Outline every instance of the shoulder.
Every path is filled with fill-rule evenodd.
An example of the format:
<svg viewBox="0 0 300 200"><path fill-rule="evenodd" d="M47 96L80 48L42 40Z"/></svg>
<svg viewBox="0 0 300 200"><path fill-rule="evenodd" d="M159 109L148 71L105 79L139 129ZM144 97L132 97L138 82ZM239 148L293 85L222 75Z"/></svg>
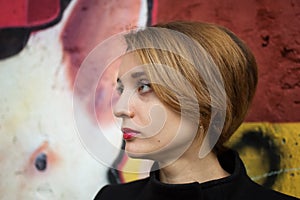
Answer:
<svg viewBox="0 0 300 200"><path fill-rule="evenodd" d="M261 199L266 200L264 199L281 200L295 200L300 199L281 193L276 191L268 188L266 188L252 181L251 181L252 183L248 185L247 189L249 190L244 192L246 193L245 195L249 197L251 196L251 199L255 199L259 200Z"/></svg>
<svg viewBox="0 0 300 200"><path fill-rule="evenodd" d="M213 182L211 182L220 188L216 190L219 191L221 187L222 189L223 196L225 196L229 199L233 199L254 200L252 199L261 200L271 199L274 200L296 200L297 198L289 196L279 192L270 189L260 185L252 180L248 175L245 167L237 152L232 150L228 150L218 157L221 165L227 171L231 173L231 175L221 180ZM213 187L216 188L218 187Z"/></svg>
<svg viewBox="0 0 300 200"><path fill-rule="evenodd" d="M127 183L121 184L107 185L102 188L97 194L94 199L95 200L108 200L121 198L124 200L128 199L132 199L134 197L138 196L138 195L142 190L145 186L149 180L149 178L144 178L146 179L143 179Z"/></svg>

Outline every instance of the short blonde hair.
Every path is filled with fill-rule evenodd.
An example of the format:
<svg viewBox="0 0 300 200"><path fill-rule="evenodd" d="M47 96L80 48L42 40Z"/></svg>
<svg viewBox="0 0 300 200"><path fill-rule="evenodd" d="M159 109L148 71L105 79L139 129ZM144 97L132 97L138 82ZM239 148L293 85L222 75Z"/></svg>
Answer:
<svg viewBox="0 0 300 200"><path fill-rule="evenodd" d="M152 67L146 67L145 70L151 82L153 82L152 86L155 93L160 100L175 111L197 121L199 124L198 133L203 128L204 133L199 137L203 138L207 131L212 120L215 127L221 129L221 134L214 149L218 153L224 148L224 144L236 130L244 120L246 114L255 92L257 81L257 67L255 59L252 53L242 40L226 28L213 24L197 22L169 22L171 23L160 24L134 32L127 34L125 38L129 49L134 49L144 64L150 64ZM224 109L222 102L225 98L225 120L221 128L218 122L219 115L213 116L211 110L215 108L220 110ZM183 36L190 38L192 43L184 38ZM218 80L218 72L222 80ZM169 49L175 49L175 52L169 51ZM174 70L178 73L169 73ZM179 34L173 34L172 32L181 33ZM200 110L200 114L196 115Z"/></svg>

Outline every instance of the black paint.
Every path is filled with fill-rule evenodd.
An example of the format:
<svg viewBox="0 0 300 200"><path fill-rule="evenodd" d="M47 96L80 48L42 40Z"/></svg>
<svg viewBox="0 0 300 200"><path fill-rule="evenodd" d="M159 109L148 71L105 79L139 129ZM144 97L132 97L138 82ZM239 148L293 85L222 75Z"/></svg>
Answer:
<svg viewBox="0 0 300 200"><path fill-rule="evenodd" d="M257 130L252 130L244 133L241 139L231 147L239 152L241 152L244 148L249 147L255 149L259 152L263 150L263 151L267 153L267 159L263 160L266 162L268 161L270 166L267 172L265 173L269 173L280 170L280 151L279 147L274 144L274 142L271 137L270 137L266 134L264 134L261 130L255 131ZM278 177L278 174L274 174L273 172L272 176L267 176L262 185L271 189L275 182ZM263 159L265 158L260 158Z"/></svg>
<svg viewBox="0 0 300 200"><path fill-rule="evenodd" d="M26 45L30 35L30 30L27 28L10 28L6 29L0 29L0 59L8 58L9 57L19 53Z"/></svg>
<svg viewBox="0 0 300 200"><path fill-rule="evenodd" d="M265 36L261 36L261 37L263 41L262 45L261 43L262 47L267 47L269 45L270 37L271 36L267 35Z"/></svg>
<svg viewBox="0 0 300 200"><path fill-rule="evenodd" d="M47 168L47 155L45 153L41 153L36 157L35 162L35 166L38 171L45 171Z"/></svg>
<svg viewBox="0 0 300 200"><path fill-rule="evenodd" d="M109 183L114 184L118 184L122 183L121 176L122 171L118 170L120 162L121 164L124 157L125 142L123 139L122 144L122 149L119 154L115 161L114 162L112 166L107 173L107 175Z"/></svg>
<svg viewBox="0 0 300 200"><path fill-rule="evenodd" d="M147 26L151 26L152 24L152 16L153 4L153 0L147 0Z"/></svg>

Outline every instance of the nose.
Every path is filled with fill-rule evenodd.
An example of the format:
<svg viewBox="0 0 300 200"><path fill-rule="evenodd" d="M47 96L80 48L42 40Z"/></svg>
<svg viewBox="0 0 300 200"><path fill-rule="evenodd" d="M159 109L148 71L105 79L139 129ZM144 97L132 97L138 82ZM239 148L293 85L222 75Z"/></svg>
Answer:
<svg viewBox="0 0 300 200"><path fill-rule="evenodd" d="M133 118L134 116L134 112L133 112L129 96L131 95L127 95L124 93L122 94L121 94L119 98L116 102L113 107L113 112L116 117L121 118Z"/></svg>

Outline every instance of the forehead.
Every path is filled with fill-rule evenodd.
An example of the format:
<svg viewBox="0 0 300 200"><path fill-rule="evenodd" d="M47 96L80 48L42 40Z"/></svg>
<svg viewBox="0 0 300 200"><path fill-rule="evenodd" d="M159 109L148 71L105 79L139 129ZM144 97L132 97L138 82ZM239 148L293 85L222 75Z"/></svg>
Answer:
<svg viewBox="0 0 300 200"><path fill-rule="evenodd" d="M128 53L121 57L121 62L118 73L118 77L120 78L125 77L128 75L132 76L132 78L135 78L144 74L144 69L143 64L140 59L136 53Z"/></svg>

